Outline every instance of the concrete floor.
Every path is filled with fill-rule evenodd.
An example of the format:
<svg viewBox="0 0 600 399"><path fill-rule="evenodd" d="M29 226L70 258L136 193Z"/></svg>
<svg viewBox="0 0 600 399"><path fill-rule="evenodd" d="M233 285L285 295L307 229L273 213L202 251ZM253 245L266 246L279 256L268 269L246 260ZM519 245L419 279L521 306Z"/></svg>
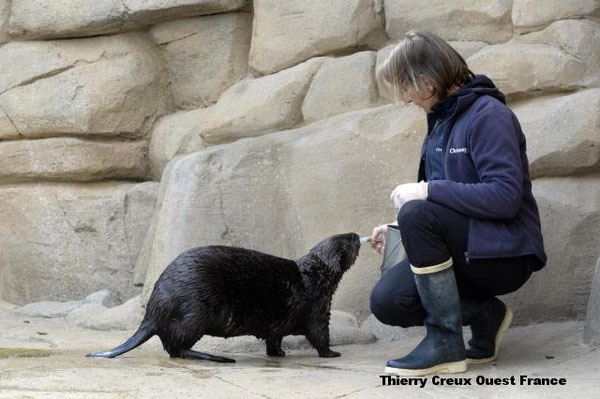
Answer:
<svg viewBox="0 0 600 399"><path fill-rule="evenodd" d="M292 350L282 359L267 358L262 352L224 354L237 360L236 364L218 364L209 362L171 359L162 350L156 337L139 348L115 359L91 359L84 356L87 352L114 347L129 336L130 332L101 332L69 327L60 319L36 319L13 315L7 307L0 306L0 398L237 398L427 398L432 397L457 398L595 398L600 397L600 351L581 343L581 324L574 322L540 324L510 329L503 343L500 359L495 364L472 366L465 375L443 375L443 379L460 377L471 378L472 386L436 386L431 376L424 386L383 386L380 377L387 359L409 352L420 340L422 331L417 329L398 341L336 347L343 357L332 359L319 359L314 350ZM518 382L520 376L566 378L565 386L521 386ZM477 376L507 378L515 376L518 385L480 386L476 383ZM202 342L196 348L202 350Z"/></svg>

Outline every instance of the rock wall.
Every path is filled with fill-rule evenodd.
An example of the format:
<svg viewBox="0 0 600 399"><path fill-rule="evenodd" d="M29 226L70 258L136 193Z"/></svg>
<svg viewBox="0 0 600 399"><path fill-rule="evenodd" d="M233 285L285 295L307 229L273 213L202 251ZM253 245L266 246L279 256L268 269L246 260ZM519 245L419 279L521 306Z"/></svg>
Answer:
<svg viewBox="0 0 600 399"><path fill-rule="evenodd" d="M338 2L295 0L119 0L80 5L70 1L0 0L0 87L0 213L0 230L6 232L0 253L0 298L14 302L79 299L104 287L117 292L123 302L141 291L145 300L164 267L182 250L205 244L239 245L287 257L297 257L327 235L348 231L368 234L375 225L393 220L396 215L388 194L397 184L414 180L425 127L425 115L413 106L394 104L379 89L373 75L402 34L412 29L430 29L452 43L476 73L486 73L504 91L526 134L534 189L539 203L549 262L524 288L507 297L521 322L584 317L600 240L600 0L577 1L490 0L419 3L393 0L357 0ZM380 257L366 248L339 288L333 305L362 319L369 315L368 296L378 277Z"/></svg>

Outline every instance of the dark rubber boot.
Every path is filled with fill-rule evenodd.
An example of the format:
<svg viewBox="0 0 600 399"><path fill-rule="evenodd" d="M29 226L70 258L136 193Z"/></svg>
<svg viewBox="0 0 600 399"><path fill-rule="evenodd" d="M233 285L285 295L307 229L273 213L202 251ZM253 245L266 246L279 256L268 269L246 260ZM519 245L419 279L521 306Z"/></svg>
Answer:
<svg viewBox="0 0 600 399"><path fill-rule="evenodd" d="M494 361L497 358L499 345L505 333L512 321L513 317L512 311L503 302L496 298L493 298L484 302L461 299L463 310L463 319L466 325L470 325L472 333L472 337L469 341L469 347L466 352L467 363L486 363Z"/></svg>
<svg viewBox="0 0 600 399"><path fill-rule="evenodd" d="M454 272L451 266L451 261L447 262L443 270L428 268L418 268L411 266L421 301L427 313L425 324L427 332L426 336L416 348L406 356L398 359L388 361L385 369L385 373L408 376L418 376L442 373L461 373L466 371L465 349L462 333L461 310Z"/></svg>

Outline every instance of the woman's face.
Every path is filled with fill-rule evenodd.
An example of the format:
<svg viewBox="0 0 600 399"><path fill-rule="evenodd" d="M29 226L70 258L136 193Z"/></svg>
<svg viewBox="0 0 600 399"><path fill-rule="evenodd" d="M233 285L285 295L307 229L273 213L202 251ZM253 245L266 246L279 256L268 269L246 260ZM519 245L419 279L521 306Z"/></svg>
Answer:
<svg viewBox="0 0 600 399"><path fill-rule="evenodd" d="M427 113L431 112L431 108L434 104L438 102L437 96L433 96L434 87L425 78L420 83L420 90L416 90L413 85L408 85L402 90L404 102L407 103L413 103L423 109Z"/></svg>

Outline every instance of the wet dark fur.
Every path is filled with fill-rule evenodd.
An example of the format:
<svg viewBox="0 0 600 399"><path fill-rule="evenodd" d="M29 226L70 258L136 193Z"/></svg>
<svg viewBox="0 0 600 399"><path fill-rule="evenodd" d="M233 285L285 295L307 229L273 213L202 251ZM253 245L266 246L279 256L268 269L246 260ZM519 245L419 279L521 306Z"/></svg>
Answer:
<svg viewBox="0 0 600 399"><path fill-rule="evenodd" d="M145 316L137 332L122 345L109 351L92 353L87 356L96 357L115 357L140 345L154 335L159 335L165 349L171 357L192 358L228 362L234 360L191 350L192 346L204 335L224 337L251 335L266 340L268 356L284 356L280 342L285 335L304 335L322 357L333 357L341 355L329 349L329 324L331 299L343 274L354 264L360 248L359 236L353 233L331 236L313 247L308 254L294 261L243 248L220 246L210 246L191 249L181 254L169 264L157 281L148 303Z"/></svg>

